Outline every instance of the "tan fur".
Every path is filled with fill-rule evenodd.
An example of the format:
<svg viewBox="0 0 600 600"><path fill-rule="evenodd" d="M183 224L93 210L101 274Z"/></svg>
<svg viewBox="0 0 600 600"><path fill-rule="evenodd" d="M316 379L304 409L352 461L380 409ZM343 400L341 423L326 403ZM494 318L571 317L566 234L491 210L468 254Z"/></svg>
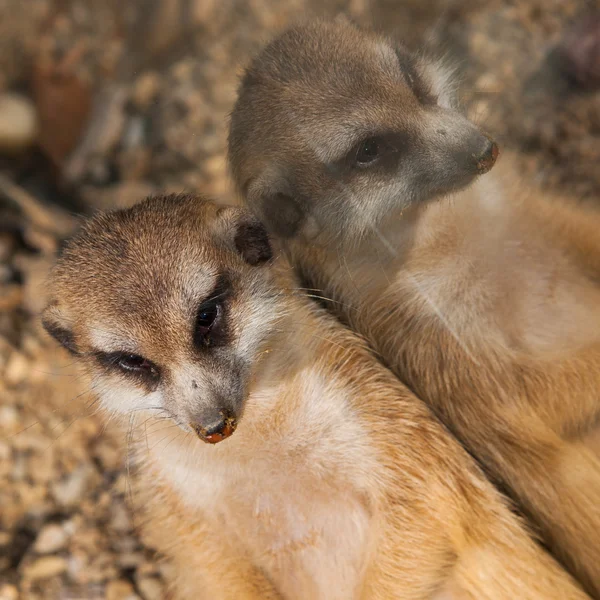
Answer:
<svg viewBox="0 0 600 600"><path fill-rule="evenodd" d="M67 247L51 278L51 304L42 317L48 330L77 354L95 377L102 405L129 421L136 435L135 458L139 473L139 508L144 512L143 535L172 561L174 598L267 599L442 599L582 599L587 597L561 568L534 543L518 520L465 451L411 392L373 358L361 340L312 302L299 286L285 258L251 266L241 258L239 247L254 261L253 245L262 243L260 231L248 215L235 208L222 209L195 197L154 198L132 209L94 218ZM196 378L190 387L200 390L203 375L210 373L211 386L225 381L217 366L243 344L250 370L233 383L245 389L238 427L232 436L212 447L199 440L182 421L192 408L183 388L178 388L182 368ZM227 271L233 287L226 302L228 341L212 350L192 345L195 314L186 308L201 303L217 273ZM108 342L113 353L118 339L128 354L133 348L160 372L160 380L142 383L101 358L105 349L91 344ZM206 386L195 404L221 402ZM261 333L253 343L244 330L254 327ZM174 388L181 395L168 405ZM239 239L235 232L251 232Z"/></svg>
<svg viewBox="0 0 600 600"><path fill-rule="evenodd" d="M393 371L432 407L450 429L481 462L493 480L509 491L538 526L548 544L589 590L600 597L600 462L581 437L598 422L600 407L600 217L559 199L553 201L521 183L508 159L469 188L447 169L459 159L466 169L470 159L454 150L473 136L457 112L453 143L434 136L433 123L454 118L444 102L420 102L417 91L401 81L392 83L374 45L374 36L344 24L314 23L285 34L265 50L248 69L232 119L230 154L233 173L250 206L286 239L286 249L307 284L333 300L329 306L369 340ZM350 164L357 146L348 146L345 166L320 161L313 148L327 147L348 125L345 115L353 105L352 120L370 124L362 136L410 135L411 144L393 149L388 158L399 157L390 167L382 160L372 169ZM295 203L301 207L287 231L273 214L286 221L285 206ZM420 75L426 83L433 73L425 61L420 64ZM419 162L428 162L428 174L416 176ZM429 178L437 182L436 191L425 186ZM309 114L305 122L290 117ZM263 109L270 106L267 123Z"/></svg>

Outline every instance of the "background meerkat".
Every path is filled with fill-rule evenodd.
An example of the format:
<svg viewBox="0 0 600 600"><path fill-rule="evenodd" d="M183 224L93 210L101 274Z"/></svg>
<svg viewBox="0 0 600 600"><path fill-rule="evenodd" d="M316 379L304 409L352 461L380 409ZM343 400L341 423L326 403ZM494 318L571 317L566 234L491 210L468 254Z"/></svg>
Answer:
<svg viewBox="0 0 600 600"><path fill-rule="evenodd" d="M174 563L177 598L274 599L369 598L574 599L587 597L570 578L530 537L468 454L414 395L372 356L358 338L304 295L284 258L274 258L265 229L248 213L236 207L222 207L192 196L163 196L148 200L130 209L96 217L67 245L51 277L51 301L42 318L46 329L89 368L104 409L135 424L143 440L136 449L147 535Z"/></svg>
<svg viewBox="0 0 600 600"><path fill-rule="evenodd" d="M440 67L384 38L339 21L334 23L316 22L291 29L267 46L245 71L231 122L229 155L233 176L247 203L285 243L292 261L310 287L317 288L334 301L330 304L352 327L365 335L395 373L425 400L484 466L493 479L512 494L539 527L549 545L590 590L600 597L600 462L581 439L600 417L600 255L598 214L545 198L518 182L506 159L490 174L465 187L493 166L499 151L493 142L454 108L452 80Z"/></svg>

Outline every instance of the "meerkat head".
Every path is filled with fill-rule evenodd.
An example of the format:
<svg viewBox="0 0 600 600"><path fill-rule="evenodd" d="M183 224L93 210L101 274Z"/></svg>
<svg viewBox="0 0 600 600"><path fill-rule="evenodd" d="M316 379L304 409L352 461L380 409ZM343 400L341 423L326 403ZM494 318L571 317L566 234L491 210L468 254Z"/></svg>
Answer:
<svg viewBox="0 0 600 600"><path fill-rule="evenodd" d="M249 205L276 234L290 237L317 225L318 230L351 238L365 232L392 213L464 187L493 166L498 153L497 145L454 108L450 80L440 67L408 52L403 46L373 33L362 31L347 21L317 22L290 29L265 48L248 67L242 79L238 99L232 114L229 141L229 162L235 181Z"/></svg>
<svg viewBox="0 0 600 600"><path fill-rule="evenodd" d="M120 414L149 410L170 417L185 430L194 432L205 441L214 443L232 434L243 410L253 367L274 334L275 324L281 316L272 270L267 264L271 258L271 248L265 229L247 211L232 207L221 207L194 196L167 196L150 198L130 209L96 216L67 244L50 278L50 301L42 316L43 325L50 334L90 369L95 389L105 409Z"/></svg>

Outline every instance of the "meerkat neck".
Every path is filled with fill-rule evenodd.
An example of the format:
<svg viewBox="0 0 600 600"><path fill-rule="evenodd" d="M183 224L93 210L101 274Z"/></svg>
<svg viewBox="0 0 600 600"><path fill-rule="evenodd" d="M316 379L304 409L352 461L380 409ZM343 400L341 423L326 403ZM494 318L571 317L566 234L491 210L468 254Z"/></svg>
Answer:
<svg viewBox="0 0 600 600"><path fill-rule="evenodd" d="M412 207L392 217L355 245L337 243L332 239L327 243L306 244L304 240L295 239L289 245L292 262L297 265L309 285L320 289L334 300L345 305L331 304L332 309L354 325L357 318L363 324L365 314L380 316L388 310L385 298L391 293L402 295L404 305L413 306L415 319L443 313L457 327L470 326L474 318L467 319L463 306L468 306L472 317L481 310L484 320L494 319L493 315L488 315L490 297L495 298L508 270L521 277L521 265L514 266L506 249L507 236L516 240L522 233L513 226L517 219L493 182L482 181L450 197Z"/></svg>
<svg viewBox="0 0 600 600"><path fill-rule="evenodd" d="M273 337L265 349L256 368L252 383L251 393L261 393L262 389L281 383L292 377L301 369L308 368L318 360L319 329L316 317L307 302L293 297L298 294L306 294L301 290L293 288L282 292L290 297L287 301L287 313L281 320L278 334Z"/></svg>
<svg viewBox="0 0 600 600"><path fill-rule="evenodd" d="M377 251L378 262L392 262L397 265L410 257L421 256L426 252L435 254L441 252L448 256L449 251L457 251L470 243L490 245L503 235L504 225L511 216L511 202L507 202L501 187L491 176L480 180L470 187L454 194L425 204L415 206L400 212L387 220L356 248L363 255L366 248Z"/></svg>

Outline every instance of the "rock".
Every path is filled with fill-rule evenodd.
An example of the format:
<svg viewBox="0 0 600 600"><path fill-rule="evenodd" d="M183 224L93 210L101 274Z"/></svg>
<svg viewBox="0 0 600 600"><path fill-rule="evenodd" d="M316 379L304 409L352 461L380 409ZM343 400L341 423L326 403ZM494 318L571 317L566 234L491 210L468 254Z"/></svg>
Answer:
<svg viewBox="0 0 600 600"><path fill-rule="evenodd" d="M5 381L9 386L16 386L23 382L26 378L29 370L29 362L25 356L19 352L14 351L10 357L6 367L4 375Z"/></svg>
<svg viewBox="0 0 600 600"><path fill-rule="evenodd" d="M45 579L59 575L63 573L67 570L67 562L64 558L56 556L48 556L37 560L26 568L24 573L25 577L31 580L36 580Z"/></svg>
<svg viewBox="0 0 600 600"><path fill-rule="evenodd" d="M88 465L83 465L71 473L67 478L60 482L56 483L52 486L52 492L54 497L58 503L64 506L71 506L77 503L81 498L84 493L88 481L93 474L93 469Z"/></svg>
<svg viewBox="0 0 600 600"><path fill-rule="evenodd" d="M38 337L29 332L24 334L21 343L21 347L25 354L32 356L38 356L43 349L42 345Z"/></svg>
<svg viewBox="0 0 600 600"><path fill-rule="evenodd" d="M123 503L119 502L114 502L111 509L111 525L114 530L119 533L128 533L132 528L132 524L127 510Z"/></svg>
<svg viewBox="0 0 600 600"><path fill-rule="evenodd" d="M19 415L17 410L12 406L0 406L0 427L4 430L12 430L18 425L19 421ZM11 354L11 359L9 359L9 366L13 356ZM5 375L6 378L6 372Z"/></svg>
<svg viewBox="0 0 600 600"><path fill-rule="evenodd" d="M7 313L11 311L18 310L19 306L22 302L23 296L21 286L17 284L13 284L0 287L0 313Z"/></svg>
<svg viewBox="0 0 600 600"><path fill-rule="evenodd" d="M151 150L146 147L140 145L136 147L125 148L120 152L117 162L118 168L122 178L126 181L137 182L148 176L150 168L152 154Z"/></svg>
<svg viewBox="0 0 600 600"><path fill-rule="evenodd" d="M0 600L18 600L19 596L18 590L14 585L5 584L0 586Z"/></svg>
<svg viewBox="0 0 600 600"><path fill-rule="evenodd" d="M8 476L11 471L11 464L12 452L10 446L6 443L0 440L0 480L3 478ZM0 530L0 547L2 544L3 534Z"/></svg>
<svg viewBox="0 0 600 600"><path fill-rule="evenodd" d="M56 253L58 246L58 241L54 235L43 231L40 228L28 227L24 232L24 238L29 245L34 248L47 255L53 255ZM60 219L57 215L56 220Z"/></svg>
<svg viewBox="0 0 600 600"><path fill-rule="evenodd" d="M115 147L120 140L125 122L125 104L127 97L124 87L116 84L111 84L103 87L99 92L82 138L67 160L63 172L64 179L72 185L80 183L86 174L88 165L94 156L103 156Z"/></svg>
<svg viewBox="0 0 600 600"><path fill-rule="evenodd" d="M15 278L14 269L10 266L6 264L0 264L0 285L10 284ZM1 253L1 248L0 251Z"/></svg>
<svg viewBox="0 0 600 600"><path fill-rule="evenodd" d="M144 559L144 555L140 552L129 552L120 554L118 558L118 563L121 569L132 569L136 568L143 563Z"/></svg>
<svg viewBox="0 0 600 600"><path fill-rule="evenodd" d="M16 450L26 452L32 451L37 452L42 452L46 451L50 443L50 439L43 434L39 433L39 421L25 421L20 424L21 431L13 438L13 449Z"/></svg>
<svg viewBox="0 0 600 600"><path fill-rule="evenodd" d="M89 82L79 75L75 66L80 58L78 48L71 48L62 59L61 64L54 61L54 57L38 61L33 65L31 86L40 117L39 145L42 150L57 166L61 166L75 148L87 123L92 105L92 91Z"/></svg>
<svg viewBox="0 0 600 600"><path fill-rule="evenodd" d="M118 184L101 188L90 186L82 186L82 194L85 199L94 209L103 210L111 210L130 207L156 191L156 187L147 182L137 181L124 181Z"/></svg>
<svg viewBox="0 0 600 600"><path fill-rule="evenodd" d="M35 453L29 456L28 464L29 466L29 474L36 483L41 483L46 484L55 479L57 475L55 470L54 459L54 450L50 442L46 442L46 449Z"/></svg>
<svg viewBox="0 0 600 600"><path fill-rule="evenodd" d="M215 177L227 178L227 160L224 154L219 153L212 157L208 159L202 164L202 168L209 177Z"/></svg>
<svg viewBox="0 0 600 600"><path fill-rule="evenodd" d="M103 469L108 472L117 470L123 466L123 459L121 450L113 444L109 444L107 440L101 440L94 449L94 456L99 459Z"/></svg>
<svg viewBox="0 0 600 600"><path fill-rule="evenodd" d="M160 77L157 73L150 71L140 76L135 82L132 93L132 101L135 107L140 110L146 110L155 99L161 87L161 81Z"/></svg>
<svg viewBox="0 0 600 600"><path fill-rule="evenodd" d="M28 469L28 463L27 459L25 455L21 453L16 453L13 459L13 466L11 474L11 478L16 482L22 482L27 478L29 474Z"/></svg>
<svg viewBox="0 0 600 600"><path fill-rule="evenodd" d="M132 584L124 580L117 580L107 583L105 595L106 600L139 600L139 596L135 593Z"/></svg>
<svg viewBox="0 0 600 600"><path fill-rule="evenodd" d="M40 532L34 544L34 550L40 554L47 554L54 553L64 548L68 540L68 535L60 525L54 524L48 524Z"/></svg>
<svg viewBox="0 0 600 600"><path fill-rule="evenodd" d="M164 597L164 586L158 578L152 577L141 578L137 583L137 586L142 595L145 600L162 600Z"/></svg>
<svg viewBox="0 0 600 600"><path fill-rule="evenodd" d="M75 551L68 559L68 565L67 574L70 580L79 583L87 583L88 580L87 575L87 570L88 564L80 552Z"/></svg>
<svg viewBox="0 0 600 600"><path fill-rule="evenodd" d="M580 86L585 89L594 89L600 87L600 11L597 11L582 18L568 31L559 48L564 58L566 74L570 77Z"/></svg>
<svg viewBox="0 0 600 600"><path fill-rule="evenodd" d="M22 151L34 144L38 134L38 119L35 107L29 99L21 95L6 92L0 95L0 152L11 153Z"/></svg>

